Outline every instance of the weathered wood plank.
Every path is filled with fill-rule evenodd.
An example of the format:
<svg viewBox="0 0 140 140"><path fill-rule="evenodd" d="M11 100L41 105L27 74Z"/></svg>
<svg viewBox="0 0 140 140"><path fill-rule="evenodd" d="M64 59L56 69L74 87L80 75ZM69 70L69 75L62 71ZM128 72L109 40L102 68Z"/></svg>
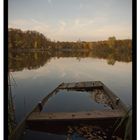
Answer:
<svg viewBox="0 0 140 140"><path fill-rule="evenodd" d="M85 87L92 87L90 88L94 87L94 86L93 82L86 82L85 85Z"/></svg>
<svg viewBox="0 0 140 140"><path fill-rule="evenodd" d="M81 88L85 87L85 84L82 82L78 82L80 83L76 83L75 88Z"/></svg>
<svg viewBox="0 0 140 140"><path fill-rule="evenodd" d="M105 91L105 95L106 93L111 99L112 100L114 109L116 109L123 110L127 112L128 110L124 103L112 92L109 88L102 83L103 85L103 90Z"/></svg>
<svg viewBox="0 0 140 140"><path fill-rule="evenodd" d="M26 123L27 118L31 115L33 114L31 113L40 112L41 111L38 103L33 109L32 111L28 113L25 117L16 127L12 134L12 136L11 134L8 138L8 140L19 140L22 134L22 133L26 127L27 124ZM58 89L61 84L49 94L47 95L49 96L47 96L41 100L43 101L39 103L43 104L41 105L43 106L45 104L49 97L53 95Z"/></svg>
<svg viewBox="0 0 140 140"><path fill-rule="evenodd" d="M95 81L93 82L94 86L102 86L102 83L99 81Z"/></svg>
<svg viewBox="0 0 140 140"><path fill-rule="evenodd" d="M61 84L59 88L63 89L67 88L67 84L65 83L62 84L62 86Z"/></svg>
<svg viewBox="0 0 140 140"><path fill-rule="evenodd" d="M123 117L125 113L123 111L117 110L103 110L105 111L100 111L84 112L71 112L65 113L63 112L59 113L55 113L39 112L41 113L37 112L33 113L28 117L27 121L55 121L72 120L90 120L88 119L92 120L103 119L120 118Z"/></svg>
<svg viewBox="0 0 140 140"><path fill-rule="evenodd" d="M19 140L23 132L26 127L26 121L29 116L33 114L32 113L38 110L38 105L36 105L32 111L26 115L26 116L16 127L13 132L9 137L8 135L8 140Z"/></svg>
<svg viewBox="0 0 140 140"><path fill-rule="evenodd" d="M115 110L94 111L90 112L81 112L57 113L50 113L40 112L41 110L38 105L32 110L16 128L13 133L8 139L11 140L16 140L20 139L20 137L23 131L26 127L27 126L27 122L37 122L35 121L41 122L46 121L44 122L49 122L54 121L52 122L58 121L56 122L68 121L69 124L69 121L74 121L82 120L80 121L87 120L94 120L95 123L96 119L98 121L103 120L109 119L107 120L114 119L112 120L123 117L127 111L127 109L125 105L123 104L121 100L117 100L120 99L107 87L101 82L99 81L88 81L90 82L70 83L63 83L60 85L40 102L40 103L42 106L43 107L46 102L47 102L49 98L57 93L59 89L66 89L79 90L80 89L84 90L87 88L91 88L93 87L94 89L98 88L102 88L105 92L111 99L113 102L113 107ZM50 124L52 124L51 122Z"/></svg>
<svg viewBox="0 0 140 140"><path fill-rule="evenodd" d="M43 98L41 102L42 106L46 105L45 104L48 100L48 99L57 93L59 89L59 87L63 85L63 83L61 84L57 87L50 93L45 97Z"/></svg>
<svg viewBox="0 0 140 140"><path fill-rule="evenodd" d="M68 88L74 88L75 87L75 83L70 83L68 86Z"/></svg>
<svg viewBox="0 0 140 140"><path fill-rule="evenodd" d="M86 88L84 89L89 88L97 88L102 87L102 83L99 81L91 82L93 81L90 81L86 82L78 82L68 83L64 83L58 88L61 89L83 89Z"/></svg>

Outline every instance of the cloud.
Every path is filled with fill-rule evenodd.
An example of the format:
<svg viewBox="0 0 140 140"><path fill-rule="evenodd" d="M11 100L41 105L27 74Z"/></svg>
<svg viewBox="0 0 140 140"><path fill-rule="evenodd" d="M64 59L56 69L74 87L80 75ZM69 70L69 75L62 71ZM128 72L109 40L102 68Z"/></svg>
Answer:
<svg viewBox="0 0 140 140"><path fill-rule="evenodd" d="M59 22L62 26L66 26L66 22L62 20L59 21Z"/></svg>
<svg viewBox="0 0 140 140"><path fill-rule="evenodd" d="M100 35L105 35L102 37L108 36L108 37L112 35L114 35L118 38L132 38L132 30L131 26L128 25L130 24L121 23L123 24L117 24L117 23L113 25L106 25L102 26L102 28L97 29L97 33L98 37Z"/></svg>
<svg viewBox="0 0 140 140"><path fill-rule="evenodd" d="M81 3L80 2L79 9L81 9L85 6Z"/></svg>
<svg viewBox="0 0 140 140"><path fill-rule="evenodd" d="M62 20L60 20L59 23L59 27L58 27L61 32L63 32L64 31L66 26L66 22Z"/></svg>
<svg viewBox="0 0 140 140"><path fill-rule="evenodd" d="M14 27L21 25L19 26L23 26L27 24L28 22L28 20L23 19L19 19L17 20L13 20L9 22L8 26L11 27L16 26Z"/></svg>
<svg viewBox="0 0 140 140"><path fill-rule="evenodd" d="M48 3L51 4L52 4L52 0L48 0Z"/></svg>
<svg viewBox="0 0 140 140"><path fill-rule="evenodd" d="M48 33L52 33L51 32L50 28L51 29L50 25L46 22L42 22L34 19L29 20L25 19L19 19L11 21L10 21L8 25L9 28L18 28L24 30L35 30L40 32L44 34Z"/></svg>
<svg viewBox="0 0 140 140"><path fill-rule="evenodd" d="M9 27L19 28L25 30L34 30L38 31L42 33L48 37L53 40L66 41L76 41L80 38L82 40L94 40L107 39L109 36L114 35L118 37L116 38L131 38L131 36L132 30L130 25L125 23L117 24L119 23L114 24L111 23L105 24L108 20L108 18L106 17L98 17L91 19L85 18L65 19L66 20L63 19L59 20L54 23L50 23L46 21L41 21L34 19L27 20L23 19L20 19L12 21L9 22Z"/></svg>

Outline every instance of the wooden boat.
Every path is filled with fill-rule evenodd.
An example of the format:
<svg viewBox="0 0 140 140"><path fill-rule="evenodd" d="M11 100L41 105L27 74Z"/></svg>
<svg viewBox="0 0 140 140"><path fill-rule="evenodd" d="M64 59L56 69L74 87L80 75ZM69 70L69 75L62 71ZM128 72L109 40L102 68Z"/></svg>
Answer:
<svg viewBox="0 0 140 140"><path fill-rule="evenodd" d="M25 118L21 123L19 123L14 131L10 137L9 135L9 140L19 140L23 132L26 128L34 130L38 130L39 129L43 131L48 131L52 132L50 128L56 125L62 127L63 125L70 124L77 124L81 122L84 123L91 123L91 122L95 124L102 124L102 122L106 123L113 123L117 120L123 118L127 111L126 107L119 98L106 86L101 82L99 81L89 81L87 82L82 82L64 83L60 84L60 85L38 103L34 108ZM53 113L42 112L42 110L45 104L49 99L52 96L57 94L57 93L62 90L67 90L86 91L90 91L97 90L104 91L104 94L108 97L109 101L109 106L113 109L109 110L98 110L87 112L88 111L82 112L67 112L69 113L63 112L57 112L59 113L51 112ZM58 130L59 132L59 127Z"/></svg>

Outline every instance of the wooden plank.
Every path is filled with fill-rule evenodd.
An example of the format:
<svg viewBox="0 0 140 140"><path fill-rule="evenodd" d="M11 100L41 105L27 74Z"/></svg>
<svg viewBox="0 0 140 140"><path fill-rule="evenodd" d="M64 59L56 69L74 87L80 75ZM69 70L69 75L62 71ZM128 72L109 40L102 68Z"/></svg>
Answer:
<svg viewBox="0 0 140 140"><path fill-rule="evenodd" d="M51 97L54 95L56 95L57 91L58 93L59 87L63 85L63 83L61 84L57 87L50 93L45 97L43 98L41 102L42 106L46 105L45 104L49 99Z"/></svg>
<svg viewBox="0 0 140 140"><path fill-rule="evenodd" d="M60 85L60 87L58 88L63 89L67 88L67 83L62 83L64 84Z"/></svg>
<svg viewBox="0 0 140 140"><path fill-rule="evenodd" d="M59 88L60 89L81 89L94 88L101 88L102 87L102 83L99 81L91 82L93 81L89 81L85 82L80 82L66 83L62 84Z"/></svg>
<svg viewBox="0 0 140 140"><path fill-rule="evenodd" d="M39 112L41 113L37 112L33 113L28 117L27 121L60 121L77 120L92 120L103 119L120 118L124 116L126 114L122 111L118 110L103 110L105 111L100 111L84 112L67 112L69 113L63 112L59 113L55 113Z"/></svg>
<svg viewBox="0 0 140 140"><path fill-rule="evenodd" d="M75 88L84 88L85 86L83 82L79 82L75 84Z"/></svg>
<svg viewBox="0 0 140 140"><path fill-rule="evenodd" d="M115 118L115 119L123 117L127 111L127 109L125 105L123 104L121 100L120 99L117 105L116 99L118 99L118 97L112 92L111 92L109 88L105 86L102 82L98 81L93 81L95 82L82 82L78 83L77 82L78 87L83 89L86 87L85 83L89 86L88 84L94 83L94 86L92 87L96 88L103 87L103 89L108 96L110 97L113 102L113 107L116 109L114 110L101 111L85 112L80 112L62 113L51 113L39 112L41 111L38 105L28 114L26 116L18 125L12 134L12 135L7 138L10 140L16 140L20 139L20 137L23 131L26 127L27 126L26 122L28 121L30 122L43 121L47 122L56 121L60 122L61 121L70 121L77 120L75 121L82 120L99 120L110 119ZM42 105L42 106L47 102L49 98L55 94L56 94L58 89L72 89L76 88L75 85L76 83L63 83L56 88L56 89L43 99L41 103Z"/></svg>
<svg viewBox="0 0 140 140"><path fill-rule="evenodd" d="M98 86L102 86L102 83L99 81L94 81L93 83L95 87Z"/></svg>
<svg viewBox="0 0 140 140"><path fill-rule="evenodd" d="M75 83L69 83L68 87L66 88L74 88L75 87Z"/></svg>
<svg viewBox="0 0 140 140"><path fill-rule="evenodd" d="M8 140L19 140L23 132L26 127L26 121L29 116L33 113L38 110L38 105L36 105L32 111L26 115L24 119L17 125L13 132L9 137L8 135Z"/></svg>
<svg viewBox="0 0 140 140"><path fill-rule="evenodd" d="M112 104L114 108L115 109L122 110L127 112L128 110L124 103L112 92L109 88L102 83L103 85L103 90L105 91L105 95L106 93L111 99L113 104Z"/></svg>
<svg viewBox="0 0 140 140"><path fill-rule="evenodd" d="M38 107L38 103L33 109L32 111L28 113L25 117L16 127L13 132L9 137L8 135L8 140L19 140L22 134L22 133L26 127L26 121L29 116L33 114L32 113L38 112L37 113L41 111L39 105ZM49 97L50 99L50 95L51 97L58 89L60 85L49 94L48 95L48 96L47 95L44 99L43 97L41 104L42 104L42 107L48 99Z"/></svg>
<svg viewBox="0 0 140 140"><path fill-rule="evenodd" d="M68 88L71 83L66 83L66 88Z"/></svg>
<svg viewBox="0 0 140 140"><path fill-rule="evenodd" d="M91 87L91 88L94 87L93 82L86 82L85 85L86 88Z"/></svg>

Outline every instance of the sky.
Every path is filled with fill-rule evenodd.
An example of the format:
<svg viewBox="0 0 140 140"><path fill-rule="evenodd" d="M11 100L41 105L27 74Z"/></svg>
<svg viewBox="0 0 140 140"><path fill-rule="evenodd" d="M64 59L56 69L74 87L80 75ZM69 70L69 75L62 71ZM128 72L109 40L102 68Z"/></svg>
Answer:
<svg viewBox="0 0 140 140"><path fill-rule="evenodd" d="M9 28L16 28L24 30L34 30L43 33L44 35L52 40L59 41L75 41L80 40L85 41L89 41L106 40L109 36L114 36L118 39L132 39L132 0L9 0L8 7L8 20L9 18L8 24Z"/></svg>

